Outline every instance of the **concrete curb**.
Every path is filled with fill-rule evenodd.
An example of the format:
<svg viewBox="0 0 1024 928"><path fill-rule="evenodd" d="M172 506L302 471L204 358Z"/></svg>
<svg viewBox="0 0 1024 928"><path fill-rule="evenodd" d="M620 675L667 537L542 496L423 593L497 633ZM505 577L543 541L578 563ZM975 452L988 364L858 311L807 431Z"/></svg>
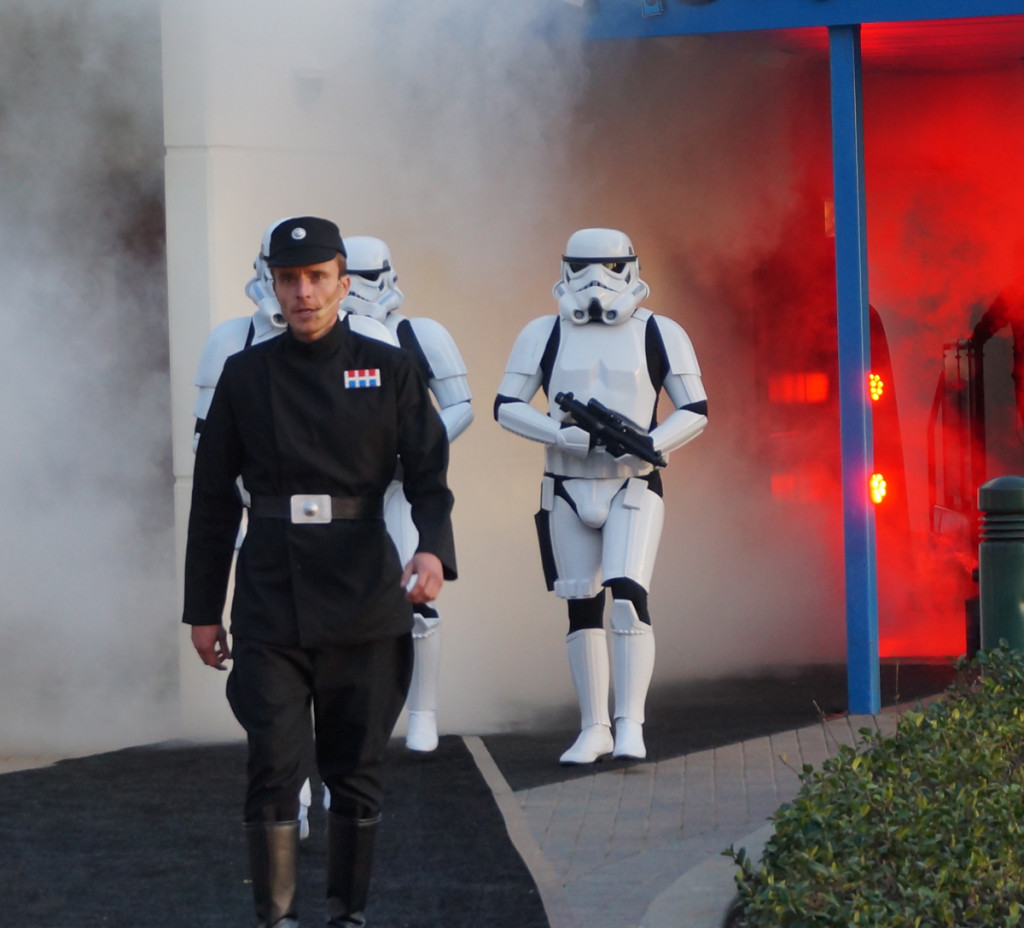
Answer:
<svg viewBox="0 0 1024 928"><path fill-rule="evenodd" d="M647 910L638 928L721 928L729 902L735 894L735 863L723 856L709 859L680 876L669 888L656 897ZM735 842L733 846L745 848L748 857L760 859L765 844L773 833L774 827L770 822L743 838Z"/></svg>

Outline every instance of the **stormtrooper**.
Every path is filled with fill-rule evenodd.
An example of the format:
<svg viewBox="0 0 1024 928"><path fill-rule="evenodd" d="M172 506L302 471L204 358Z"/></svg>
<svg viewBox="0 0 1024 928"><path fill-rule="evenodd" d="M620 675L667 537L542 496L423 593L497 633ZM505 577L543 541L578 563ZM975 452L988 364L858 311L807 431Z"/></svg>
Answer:
<svg viewBox="0 0 1024 928"><path fill-rule="evenodd" d="M254 275L245 286L245 293L257 307L250 317L236 317L223 321L212 330L205 343L196 376L198 393L194 409L195 421L195 432L193 440L193 452L197 448L205 420L226 358L233 354L275 337L284 331L286 324L273 291L270 272L265 263L264 253L268 246L270 235L282 219L268 227L262 241L260 253L254 263Z"/></svg>
<svg viewBox="0 0 1024 928"><path fill-rule="evenodd" d="M399 345L413 354L435 400L450 443L472 423L473 415L466 367L451 334L439 323L429 318L408 318L398 311L404 301L404 295L398 286L389 248L382 240L368 236L345 237L351 288L341 307L352 314L375 320L385 326ZM406 744L412 751L429 752L438 747L437 714L441 617L432 605L416 607L414 614L414 671L407 701L408 721ZM415 552L418 538L411 516L411 508L403 492L401 474L396 475L385 495L384 510L386 525L403 563Z"/></svg>
<svg viewBox="0 0 1024 928"><path fill-rule="evenodd" d="M568 241L554 293L559 313L536 318L522 330L512 349L495 404L495 419L507 430L545 445L545 473L541 486L541 507L536 519L547 588L568 602L567 652L571 675L581 713L581 733L559 760L564 764L591 764L606 755L639 759L646 757L643 728L647 692L654 668L655 642L647 599L664 517L660 471L668 453L699 436L707 424L707 401L692 344L681 326L638 305L650 294L630 239L617 229L588 228L575 232ZM658 425L656 407L663 389L675 409ZM605 590L611 590L610 628L611 660L604 626ZM547 397L546 413L530 404L541 388ZM614 681L614 738L609 713L609 686Z"/></svg>

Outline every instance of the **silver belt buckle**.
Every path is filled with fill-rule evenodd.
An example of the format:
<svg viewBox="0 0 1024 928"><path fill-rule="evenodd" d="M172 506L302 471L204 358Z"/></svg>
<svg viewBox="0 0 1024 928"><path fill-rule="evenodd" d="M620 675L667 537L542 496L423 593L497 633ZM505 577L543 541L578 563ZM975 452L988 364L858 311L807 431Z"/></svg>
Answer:
<svg viewBox="0 0 1024 928"><path fill-rule="evenodd" d="M323 524L332 522L332 509L331 496L326 494L295 494L290 497L290 503L291 523L296 524Z"/></svg>

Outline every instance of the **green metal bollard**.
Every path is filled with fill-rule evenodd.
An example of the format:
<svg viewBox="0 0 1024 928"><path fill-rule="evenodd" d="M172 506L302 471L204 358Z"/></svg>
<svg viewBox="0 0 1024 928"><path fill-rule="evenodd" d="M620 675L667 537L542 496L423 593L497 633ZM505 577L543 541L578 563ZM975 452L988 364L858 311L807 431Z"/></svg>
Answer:
<svg viewBox="0 0 1024 928"><path fill-rule="evenodd" d="M1024 477L1009 475L991 479L978 489L978 507L981 514L979 553L980 637L981 649L988 650L998 647L1003 638L1011 649L1024 650Z"/></svg>

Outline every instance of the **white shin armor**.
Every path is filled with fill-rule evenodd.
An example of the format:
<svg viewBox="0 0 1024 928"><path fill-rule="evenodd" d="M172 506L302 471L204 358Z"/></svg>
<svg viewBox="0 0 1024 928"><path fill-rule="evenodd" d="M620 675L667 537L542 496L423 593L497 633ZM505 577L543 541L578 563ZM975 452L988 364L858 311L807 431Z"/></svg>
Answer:
<svg viewBox="0 0 1024 928"><path fill-rule="evenodd" d="M634 605L629 600L613 600L610 621L612 632L612 668L614 680L614 715L616 722L615 746L614 755L618 757L632 757L642 759L646 754L642 733L642 726L645 719L645 703L653 671L655 656L655 640L651 626L639 621Z"/></svg>
<svg viewBox="0 0 1024 928"><path fill-rule="evenodd" d="M567 637L567 651L571 674L581 713L581 733L572 746L559 758L562 764L581 764L592 763L613 750L608 707L609 683L609 666L605 630L588 628L574 632Z"/></svg>
<svg viewBox="0 0 1024 928"><path fill-rule="evenodd" d="M407 705L409 712L406 745L411 751L430 752L437 748L438 740L436 714L438 702L438 685L441 643L439 619L425 620L416 614L413 634L414 654L414 665L412 679L407 699Z"/></svg>
<svg viewBox="0 0 1024 928"><path fill-rule="evenodd" d="M308 837L310 832L309 819L309 808L312 802L311 781L307 778L304 782L300 790L299 797L298 819L299 823L299 836L300 840L304 840Z"/></svg>

